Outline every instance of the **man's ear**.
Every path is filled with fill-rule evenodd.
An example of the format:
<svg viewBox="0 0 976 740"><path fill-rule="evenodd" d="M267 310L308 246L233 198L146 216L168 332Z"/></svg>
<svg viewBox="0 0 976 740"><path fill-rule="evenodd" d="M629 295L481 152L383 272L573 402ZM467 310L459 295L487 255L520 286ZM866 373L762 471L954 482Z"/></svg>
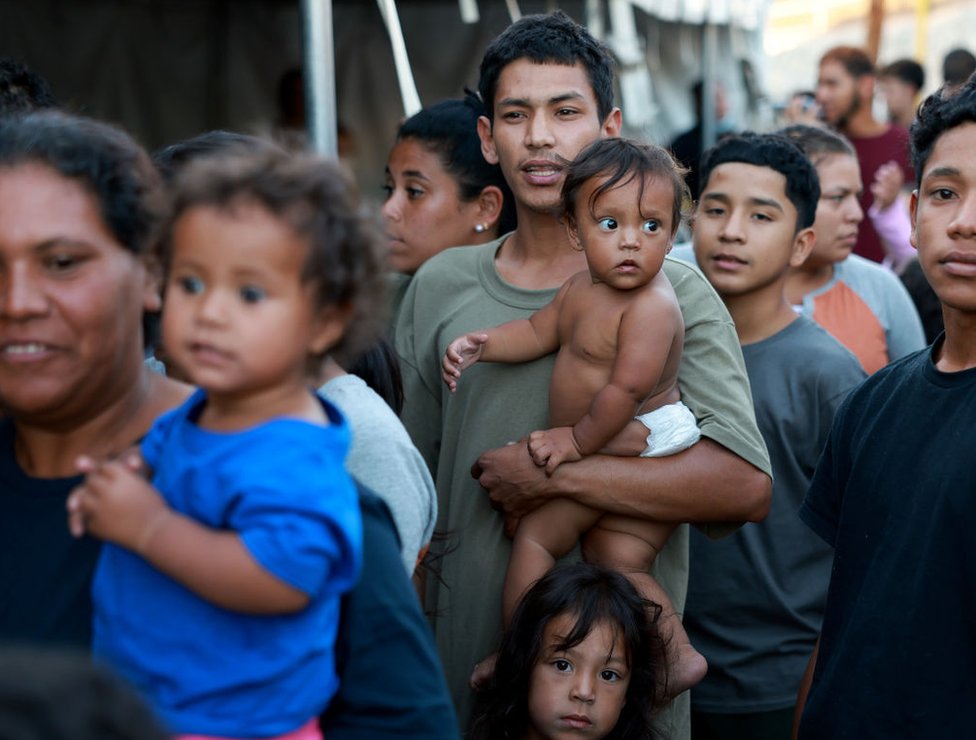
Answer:
<svg viewBox="0 0 976 740"><path fill-rule="evenodd" d="M485 225L486 231L490 231L497 223L501 215L504 197L500 188L493 185L484 187L477 198L478 210L478 222Z"/></svg>
<svg viewBox="0 0 976 740"><path fill-rule="evenodd" d="M918 251L917 226L918 191L917 189L916 189L912 191L910 198L909 205L911 228L909 239L911 246Z"/></svg>
<svg viewBox="0 0 976 740"><path fill-rule="evenodd" d="M477 123L477 132L481 142L481 151L486 161L490 164L496 165L499 163L493 137L492 122L485 116L479 116Z"/></svg>
<svg viewBox="0 0 976 740"><path fill-rule="evenodd" d="M601 126L602 135L606 138L619 137L622 129L622 116L620 108L614 107Z"/></svg>
<svg viewBox="0 0 976 740"><path fill-rule="evenodd" d="M790 255L789 266L794 267L798 267L802 265L808 257L814 247L816 240L816 235L813 227L808 227L799 231L794 238L791 256Z"/></svg>

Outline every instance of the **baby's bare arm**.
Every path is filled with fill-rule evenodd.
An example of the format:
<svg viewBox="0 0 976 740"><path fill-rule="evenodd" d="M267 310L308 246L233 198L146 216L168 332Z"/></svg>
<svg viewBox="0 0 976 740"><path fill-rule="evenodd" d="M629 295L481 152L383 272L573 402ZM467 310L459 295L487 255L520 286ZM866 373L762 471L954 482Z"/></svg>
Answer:
<svg viewBox="0 0 976 740"><path fill-rule="evenodd" d="M469 333L458 337L449 344L442 361L442 379L453 392L461 372L480 360L492 362L519 363L538 359L556 350L559 346L558 329L559 309L567 289L564 285L554 300L526 319L513 320L492 328Z"/></svg>

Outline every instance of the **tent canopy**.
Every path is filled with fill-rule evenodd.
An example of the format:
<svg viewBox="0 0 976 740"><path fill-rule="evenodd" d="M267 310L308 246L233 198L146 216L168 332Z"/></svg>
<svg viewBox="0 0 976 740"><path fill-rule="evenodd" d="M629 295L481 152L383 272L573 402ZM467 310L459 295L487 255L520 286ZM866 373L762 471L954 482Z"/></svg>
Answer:
<svg viewBox="0 0 976 740"><path fill-rule="evenodd" d="M298 0L37 0L0 0L0 47L46 77L61 100L73 110L121 123L152 149L217 127L251 132L266 130L277 120L277 88L284 71L303 64L303 8ZM619 98L630 126L628 133L663 143L694 123L690 86L703 75L704 21L713 45L716 75L727 89L741 125L753 114L762 85L761 19L767 0L518 0L521 13L545 12L557 6L602 34L620 56L622 47L609 13L626 5L636 35L629 50L645 73L627 82L639 93ZM349 160L366 196L379 196L385 157L404 110L387 30L375 0L332 0L338 126L350 143ZM478 22L464 23L459 0L398 0L396 8L421 104L461 95L465 86L476 86L478 61L487 43L512 21L506 0L477 0Z"/></svg>

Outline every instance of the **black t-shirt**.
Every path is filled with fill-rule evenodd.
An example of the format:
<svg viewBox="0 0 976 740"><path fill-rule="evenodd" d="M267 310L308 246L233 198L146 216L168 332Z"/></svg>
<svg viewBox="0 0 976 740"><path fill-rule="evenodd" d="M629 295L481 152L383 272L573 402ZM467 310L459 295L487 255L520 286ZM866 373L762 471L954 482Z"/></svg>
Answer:
<svg viewBox="0 0 976 740"><path fill-rule="evenodd" d="M0 420L0 640L74 647L88 649L91 637L91 616L90 584L99 553L99 542L90 537L75 539L68 531L65 505L68 493L83 480L80 476L50 479L31 478L19 467L14 454L14 429L10 419Z"/></svg>
<svg viewBox="0 0 976 740"><path fill-rule="evenodd" d="M944 374L934 367L931 347L896 362L867 379L842 405L800 514L806 523L836 548L817 665L800 732L801 739L959 738L972 736L971 706L976 690L976 369Z"/></svg>

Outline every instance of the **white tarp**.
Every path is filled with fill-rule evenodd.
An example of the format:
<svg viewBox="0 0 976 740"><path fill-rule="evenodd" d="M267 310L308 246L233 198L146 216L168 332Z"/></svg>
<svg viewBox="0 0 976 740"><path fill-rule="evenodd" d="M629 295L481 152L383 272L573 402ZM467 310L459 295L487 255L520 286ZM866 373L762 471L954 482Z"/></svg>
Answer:
<svg viewBox="0 0 976 740"><path fill-rule="evenodd" d="M699 25L706 23L720 25L731 25L748 30L760 29L765 20L766 9L772 0L630 0L634 5L639 7L648 14L665 21Z"/></svg>

